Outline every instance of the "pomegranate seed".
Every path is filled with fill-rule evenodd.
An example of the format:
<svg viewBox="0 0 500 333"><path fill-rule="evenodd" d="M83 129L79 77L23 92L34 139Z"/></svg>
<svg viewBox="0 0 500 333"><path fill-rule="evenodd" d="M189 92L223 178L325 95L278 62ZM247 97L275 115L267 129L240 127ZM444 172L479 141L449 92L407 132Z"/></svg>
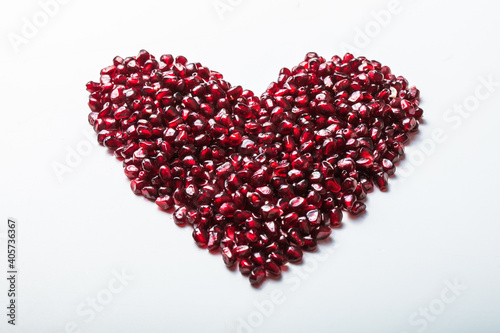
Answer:
<svg viewBox="0 0 500 333"><path fill-rule="evenodd" d="M297 212L299 212L303 210L306 206L307 205L307 201L302 197L296 197L292 199L291 199L289 204L291 209Z"/></svg>
<svg viewBox="0 0 500 333"><path fill-rule="evenodd" d="M227 267L232 267L236 262L236 257L229 247L224 247L222 250L222 254L223 260Z"/></svg>
<svg viewBox="0 0 500 333"><path fill-rule="evenodd" d="M329 237L332 231L328 226L317 226L312 230L311 235L317 239L318 240L320 240L325 239Z"/></svg>
<svg viewBox="0 0 500 333"><path fill-rule="evenodd" d="M249 246L245 245L239 245L241 246L237 246L234 250L235 255L239 258L246 258L250 256L251 252L251 250Z"/></svg>
<svg viewBox="0 0 500 333"><path fill-rule="evenodd" d="M338 207L336 207L332 209L329 214L330 221L330 225L333 227L340 227L342 224L343 214L340 208Z"/></svg>
<svg viewBox="0 0 500 333"><path fill-rule="evenodd" d="M263 282L264 279L266 274L264 269L260 267L257 267L250 273L249 280L252 285L258 285Z"/></svg>
<svg viewBox="0 0 500 333"><path fill-rule="evenodd" d="M182 226L186 224L187 220L187 208L183 206L180 206L174 213L174 222L178 225Z"/></svg>
<svg viewBox="0 0 500 333"><path fill-rule="evenodd" d="M264 265L265 271L269 274L273 276L277 276L281 275L281 270L279 266L271 259L267 259Z"/></svg>
<svg viewBox="0 0 500 333"><path fill-rule="evenodd" d="M230 202L225 202L227 203L223 203L220 208L219 211L223 216L228 217L233 217L236 210L236 207L234 203Z"/></svg>
<svg viewBox="0 0 500 333"><path fill-rule="evenodd" d="M156 203L161 209L166 210L170 209L170 208L174 207L174 200L171 196L167 195L163 196L156 199Z"/></svg>
<svg viewBox="0 0 500 333"><path fill-rule="evenodd" d="M278 208L272 205L263 205L261 208L261 215L263 219L269 221L274 220L278 217L279 217L281 212L280 211Z"/></svg>
<svg viewBox="0 0 500 333"><path fill-rule="evenodd" d="M311 209L313 210L309 210L306 214L307 219L311 225L319 225L322 221L322 216L319 210L317 209Z"/></svg>
<svg viewBox="0 0 500 333"><path fill-rule="evenodd" d="M247 275L251 273L255 267L253 263L248 259L241 259L239 262L239 269L242 274Z"/></svg>
<svg viewBox="0 0 500 333"><path fill-rule="evenodd" d="M385 172L389 175L394 175L395 171L395 167L393 163L390 160L386 159L382 159L382 163L381 164L384 171Z"/></svg>
<svg viewBox="0 0 500 333"><path fill-rule="evenodd" d="M382 191L386 191L388 188L388 180L387 173L383 172L379 172L381 173L377 173L374 177L374 181L378 188Z"/></svg>
<svg viewBox="0 0 500 333"><path fill-rule="evenodd" d="M217 249L219 246L221 240L222 234L222 232L220 228L216 226L216 227L211 228L209 232L209 238L207 244L208 249L212 251Z"/></svg>
<svg viewBox="0 0 500 333"><path fill-rule="evenodd" d="M196 244L201 247L206 247L208 242L208 233L204 230L200 228L196 227L195 227L192 234Z"/></svg>
<svg viewBox="0 0 500 333"><path fill-rule="evenodd" d="M363 203L359 201L355 201L351 209L351 213L355 215L357 215L365 211L366 207L367 206Z"/></svg>
<svg viewBox="0 0 500 333"><path fill-rule="evenodd" d="M303 249L307 251L313 251L317 248L317 244L316 240L313 237L309 236L305 236L304 239L304 244Z"/></svg>
<svg viewBox="0 0 500 333"><path fill-rule="evenodd" d="M141 192L144 197L150 200L155 201L157 197L157 190L155 187L151 186L146 186L142 188Z"/></svg>
<svg viewBox="0 0 500 333"><path fill-rule="evenodd" d="M279 266L285 265L288 261L288 260L281 252L273 251L269 256L270 260L271 259Z"/></svg>
<svg viewBox="0 0 500 333"><path fill-rule="evenodd" d="M285 254L288 260L293 263L300 262L302 259L302 252L299 247L292 245L290 245L286 250Z"/></svg>

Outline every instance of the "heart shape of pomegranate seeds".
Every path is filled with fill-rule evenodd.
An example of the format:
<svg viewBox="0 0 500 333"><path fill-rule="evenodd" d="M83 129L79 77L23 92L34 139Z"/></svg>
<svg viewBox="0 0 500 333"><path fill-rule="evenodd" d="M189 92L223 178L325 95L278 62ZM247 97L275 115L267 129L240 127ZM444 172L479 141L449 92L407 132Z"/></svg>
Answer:
<svg viewBox="0 0 500 333"><path fill-rule="evenodd" d="M387 190L389 176L393 174L411 132L417 131L422 112L419 106L419 89L409 85L407 79L392 74L390 68L377 62L347 54L342 58L335 56L328 60L311 52L292 70L283 67L278 77L259 98L250 91L226 82L221 74L197 63L190 63L182 56L162 55L159 60L143 50L135 57L115 57L112 65L101 70L100 82L88 82L90 115L89 120L97 134L98 142L111 150L123 163L125 175L131 179L132 191L156 202L161 209L168 210L175 207L174 220L177 225L192 224L195 243L212 251L220 250L225 263L229 268L237 264L242 274L248 275L252 284L259 285L266 276L280 276L283 264L301 262L303 251L314 251L318 241L329 237L332 228L341 226L343 210L355 215L365 211L364 200L375 184L382 191Z"/></svg>

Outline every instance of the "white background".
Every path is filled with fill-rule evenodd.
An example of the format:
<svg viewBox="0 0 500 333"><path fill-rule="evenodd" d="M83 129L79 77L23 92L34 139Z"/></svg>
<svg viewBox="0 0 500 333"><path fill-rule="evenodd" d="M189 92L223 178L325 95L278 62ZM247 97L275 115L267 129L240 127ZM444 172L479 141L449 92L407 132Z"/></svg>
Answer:
<svg viewBox="0 0 500 333"><path fill-rule="evenodd" d="M19 250L18 319L16 327L6 324L7 284L3 277L0 283L0 332L339 332L455 332L500 333L500 225L497 211L499 186L500 64L498 4L491 1L401 1L382 26L373 15L392 8L387 1L163 1L71 1L60 5L45 23L42 6L36 1L2 1L0 12L0 111L0 269L6 271L6 226L8 216L19 220ZM346 49L382 62L420 88L425 121L418 136L412 142L388 193L373 192L367 202L368 214L357 220L346 220L345 227L332 233L333 241L321 246L318 253L306 253L303 265L291 265L280 281L268 281L256 290L239 273L226 269L219 255L212 255L194 245L189 228L177 228L170 215L159 211L155 204L132 194L120 163L95 143L95 134L89 134L86 81L98 79L99 69L110 64L114 55L129 56L144 48L158 57L163 53L180 54L223 73L228 81L260 93L278 76L280 67L297 65L310 50L326 57L343 53ZM67 163L73 151L90 145L90 152L73 161L73 166L59 180L53 165ZM106 303L99 311L90 310L88 299L99 297ZM119 285L113 275L123 271L134 279ZM26 21L40 25L35 32L22 36ZM110 283L121 290L108 300ZM26 39L17 46L10 41L14 35ZM464 109L462 115L452 110L454 106ZM494 81L494 86L485 86L484 81ZM458 285L460 289L449 290L449 285ZM222 2L226 11L216 10Z"/></svg>

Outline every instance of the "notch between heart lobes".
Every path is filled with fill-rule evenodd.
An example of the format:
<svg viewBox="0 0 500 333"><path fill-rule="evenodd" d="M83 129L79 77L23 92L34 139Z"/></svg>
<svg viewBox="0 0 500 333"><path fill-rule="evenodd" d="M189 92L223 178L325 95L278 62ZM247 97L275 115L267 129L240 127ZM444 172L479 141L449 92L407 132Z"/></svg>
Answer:
<svg viewBox="0 0 500 333"><path fill-rule="evenodd" d="M198 63L189 63L184 56L163 55L158 59L142 49L136 57L115 57L111 65L101 70L99 82L88 82L90 115L89 122L96 132L99 144L109 148L123 164L125 175L130 179L133 192L155 202L162 210L173 211L174 223L193 226L193 237L197 245L221 253L224 263L229 267L236 265L252 284L258 285L268 276L279 277L284 264L300 262L304 251L315 251L318 241L330 237L332 229L342 226L343 211L353 215L362 214L366 210L365 199L375 186L385 191L412 133L416 132L423 112L419 105L419 90L402 77L392 74L390 68L378 62L347 54L326 59L313 52L306 54L305 59L292 69L281 68L277 81L272 82L260 98L250 91L226 82L221 74Z"/></svg>

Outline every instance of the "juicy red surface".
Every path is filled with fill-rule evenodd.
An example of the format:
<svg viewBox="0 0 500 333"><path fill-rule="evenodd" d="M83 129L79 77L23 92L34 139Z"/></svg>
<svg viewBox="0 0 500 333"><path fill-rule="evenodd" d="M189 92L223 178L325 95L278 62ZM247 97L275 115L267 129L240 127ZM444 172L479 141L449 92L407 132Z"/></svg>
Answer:
<svg viewBox="0 0 500 333"><path fill-rule="evenodd" d="M158 60L142 49L137 57L115 57L112 64L101 71L100 82L88 82L90 115L88 120L96 132L100 144L114 151L114 155L123 162L125 174L130 179L133 192L155 201L162 210L174 209L174 223L194 225L193 237L197 245L213 251L220 248L224 263L229 267L237 264L243 274L248 275L251 283L257 285L263 281L266 275L279 276L283 265L301 261L303 250L313 251L319 240L329 237L332 228L341 226L343 210L355 215L364 212L366 194L372 191L374 184L384 192L388 187L388 176L393 175L410 133L416 131L423 111L419 106L419 91L400 76L393 75L388 67L362 57L356 58L349 54L342 57L335 56L328 60L310 51L303 61L291 69L283 68L278 77L259 98L250 91L227 83L221 74L196 63L190 63L182 56L163 55Z"/></svg>

